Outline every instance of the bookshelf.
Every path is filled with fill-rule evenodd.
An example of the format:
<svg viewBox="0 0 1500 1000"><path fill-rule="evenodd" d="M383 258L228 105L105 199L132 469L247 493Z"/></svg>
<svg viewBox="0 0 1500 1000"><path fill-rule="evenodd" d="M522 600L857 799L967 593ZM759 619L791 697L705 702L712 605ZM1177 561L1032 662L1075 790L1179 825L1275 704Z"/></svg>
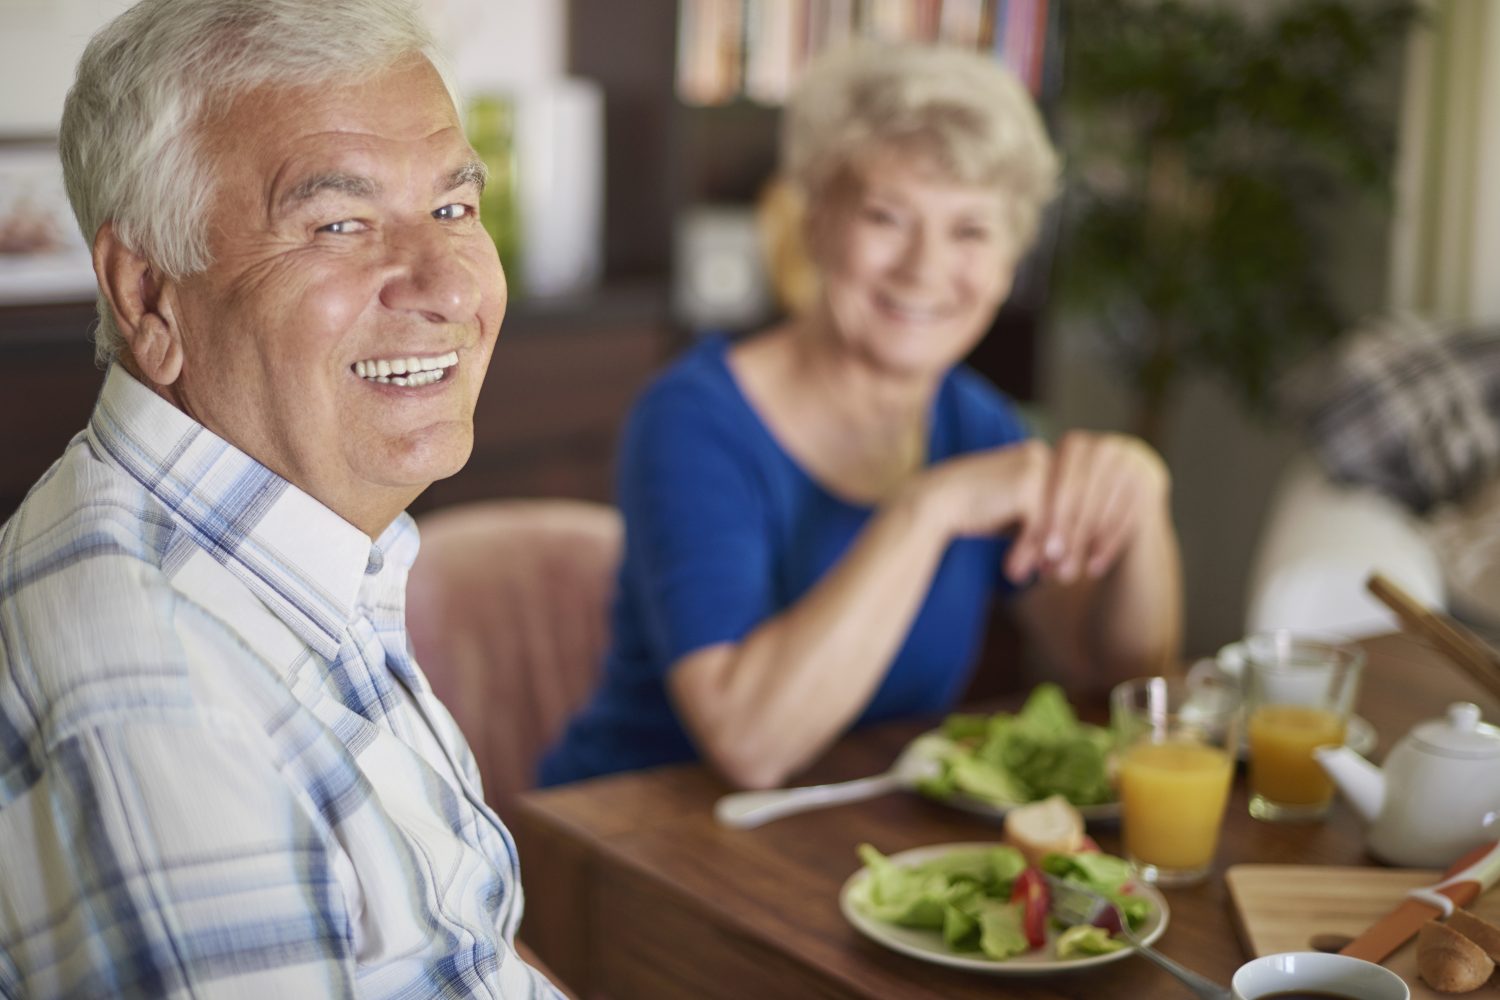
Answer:
<svg viewBox="0 0 1500 1000"><path fill-rule="evenodd" d="M1048 72L1054 65L1060 0L679 0L676 30L676 97L690 106L713 106L745 100L777 107L786 100L807 64L824 51L864 39L891 42L909 41L946 44L989 52L1009 67L1039 99L1049 87Z"/></svg>
<svg viewBox="0 0 1500 1000"><path fill-rule="evenodd" d="M1061 0L679 0L675 3L627 5L610 0L571 0L568 39L570 72L599 81L605 93L606 150L605 277L655 280L670 288L681 276L673 241L682 221L703 208L739 208L747 218L776 165L780 107L809 61L825 48L859 38L945 42L992 53L1020 75L1049 117L1056 104L1061 72ZM969 362L1022 401L1035 398L1037 346L1055 234L1047 223L1037 248L1021 268L1011 297ZM669 353L683 346L693 334L678 315L666 341Z"/></svg>

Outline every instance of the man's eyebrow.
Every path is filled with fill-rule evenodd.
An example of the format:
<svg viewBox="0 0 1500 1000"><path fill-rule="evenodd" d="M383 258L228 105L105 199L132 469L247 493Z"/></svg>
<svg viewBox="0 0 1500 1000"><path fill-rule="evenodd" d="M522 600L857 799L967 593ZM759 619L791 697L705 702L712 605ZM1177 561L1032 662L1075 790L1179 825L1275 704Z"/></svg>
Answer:
<svg viewBox="0 0 1500 1000"><path fill-rule="evenodd" d="M487 180L488 170L485 164L477 159L471 159L451 172L447 176L439 185L439 194L448 192L467 185L473 185L482 193Z"/></svg>
<svg viewBox="0 0 1500 1000"><path fill-rule="evenodd" d="M311 200L325 192L335 192L358 198L369 198L378 193L379 185L368 177L340 172L327 172L309 176L300 181L286 192L279 200L278 209L285 211Z"/></svg>

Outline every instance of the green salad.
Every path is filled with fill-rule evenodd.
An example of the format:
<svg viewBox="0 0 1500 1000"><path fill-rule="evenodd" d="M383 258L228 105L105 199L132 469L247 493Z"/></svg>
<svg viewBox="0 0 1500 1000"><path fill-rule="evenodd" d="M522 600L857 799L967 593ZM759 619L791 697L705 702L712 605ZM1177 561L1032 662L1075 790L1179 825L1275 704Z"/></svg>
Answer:
<svg viewBox="0 0 1500 1000"><path fill-rule="evenodd" d="M1061 688L1048 682L1035 688L1019 713L951 714L940 729L948 744L938 752L939 773L918 783L919 791L938 799L949 799L957 793L997 806L1022 804L1061 794L1077 807L1114 801L1106 763L1113 739L1108 729L1078 721Z"/></svg>
<svg viewBox="0 0 1500 1000"><path fill-rule="evenodd" d="M899 926L940 932L946 945L956 953L977 952L995 960L1005 960L1046 947L1051 895L1038 869L1028 867L1020 852L1008 846L957 849L918 865L898 865L868 844L861 844L857 852L869 875L851 893L851 902L869 917ZM1041 869L1060 878L1081 884L1111 898L1133 930L1144 925L1154 910L1151 900L1128 892L1130 869L1125 859L1094 852L1067 855L1055 854L1042 859ZM1057 960L1110 953L1127 945L1105 925L1072 927L1062 931L1051 943Z"/></svg>

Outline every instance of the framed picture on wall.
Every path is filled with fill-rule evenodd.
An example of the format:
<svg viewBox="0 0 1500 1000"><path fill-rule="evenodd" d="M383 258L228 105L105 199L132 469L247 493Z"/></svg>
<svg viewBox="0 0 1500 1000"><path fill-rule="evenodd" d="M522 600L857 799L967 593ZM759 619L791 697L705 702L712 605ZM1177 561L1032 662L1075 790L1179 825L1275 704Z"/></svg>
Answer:
<svg viewBox="0 0 1500 1000"><path fill-rule="evenodd" d="M65 193L61 167L55 143L44 140L0 140L0 305L92 300L96 288L89 249L78 230Z"/></svg>

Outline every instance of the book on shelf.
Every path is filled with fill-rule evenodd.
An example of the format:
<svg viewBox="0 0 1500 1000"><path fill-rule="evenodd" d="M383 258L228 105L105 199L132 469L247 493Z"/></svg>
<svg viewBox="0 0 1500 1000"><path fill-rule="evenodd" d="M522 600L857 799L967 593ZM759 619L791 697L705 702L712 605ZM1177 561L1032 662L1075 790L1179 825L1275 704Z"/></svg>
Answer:
<svg viewBox="0 0 1500 1000"><path fill-rule="evenodd" d="M677 80L678 95L685 103L709 105L727 103L742 91L744 1L740 0L679 0L678 17Z"/></svg>
<svg viewBox="0 0 1500 1000"><path fill-rule="evenodd" d="M990 52L1014 71L1035 96L1048 84L1048 57L1056 31L1056 0L678 0L676 88L679 99L690 105L719 105L743 99L773 106L785 101L809 61L822 52L858 40L939 42Z"/></svg>
<svg viewBox="0 0 1500 1000"><path fill-rule="evenodd" d="M996 57L1015 73L1034 95L1039 95L1042 86L1049 25L1048 16L1049 0L998 0L993 26L992 47Z"/></svg>
<svg viewBox="0 0 1500 1000"><path fill-rule="evenodd" d="M806 57L829 49L847 45L854 37L854 16L855 0L805 0L806 13L803 19L805 43L802 51Z"/></svg>
<svg viewBox="0 0 1500 1000"><path fill-rule="evenodd" d="M985 9L990 5L984 0L943 0L940 9L938 25L938 39L944 43L976 49L987 43Z"/></svg>
<svg viewBox="0 0 1500 1000"><path fill-rule="evenodd" d="M747 0L744 12L744 94L751 100L766 104L779 104L785 101L793 84L805 41L805 13L795 0Z"/></svg>
<svg viewBox="0 0 1500 1000"><path fill-rule="evenodd" d="M916 41L919 37L918 31L917 4L906 0L865 0L856 7L857 17L855 31L859 37L885 42Z"/></svg>

